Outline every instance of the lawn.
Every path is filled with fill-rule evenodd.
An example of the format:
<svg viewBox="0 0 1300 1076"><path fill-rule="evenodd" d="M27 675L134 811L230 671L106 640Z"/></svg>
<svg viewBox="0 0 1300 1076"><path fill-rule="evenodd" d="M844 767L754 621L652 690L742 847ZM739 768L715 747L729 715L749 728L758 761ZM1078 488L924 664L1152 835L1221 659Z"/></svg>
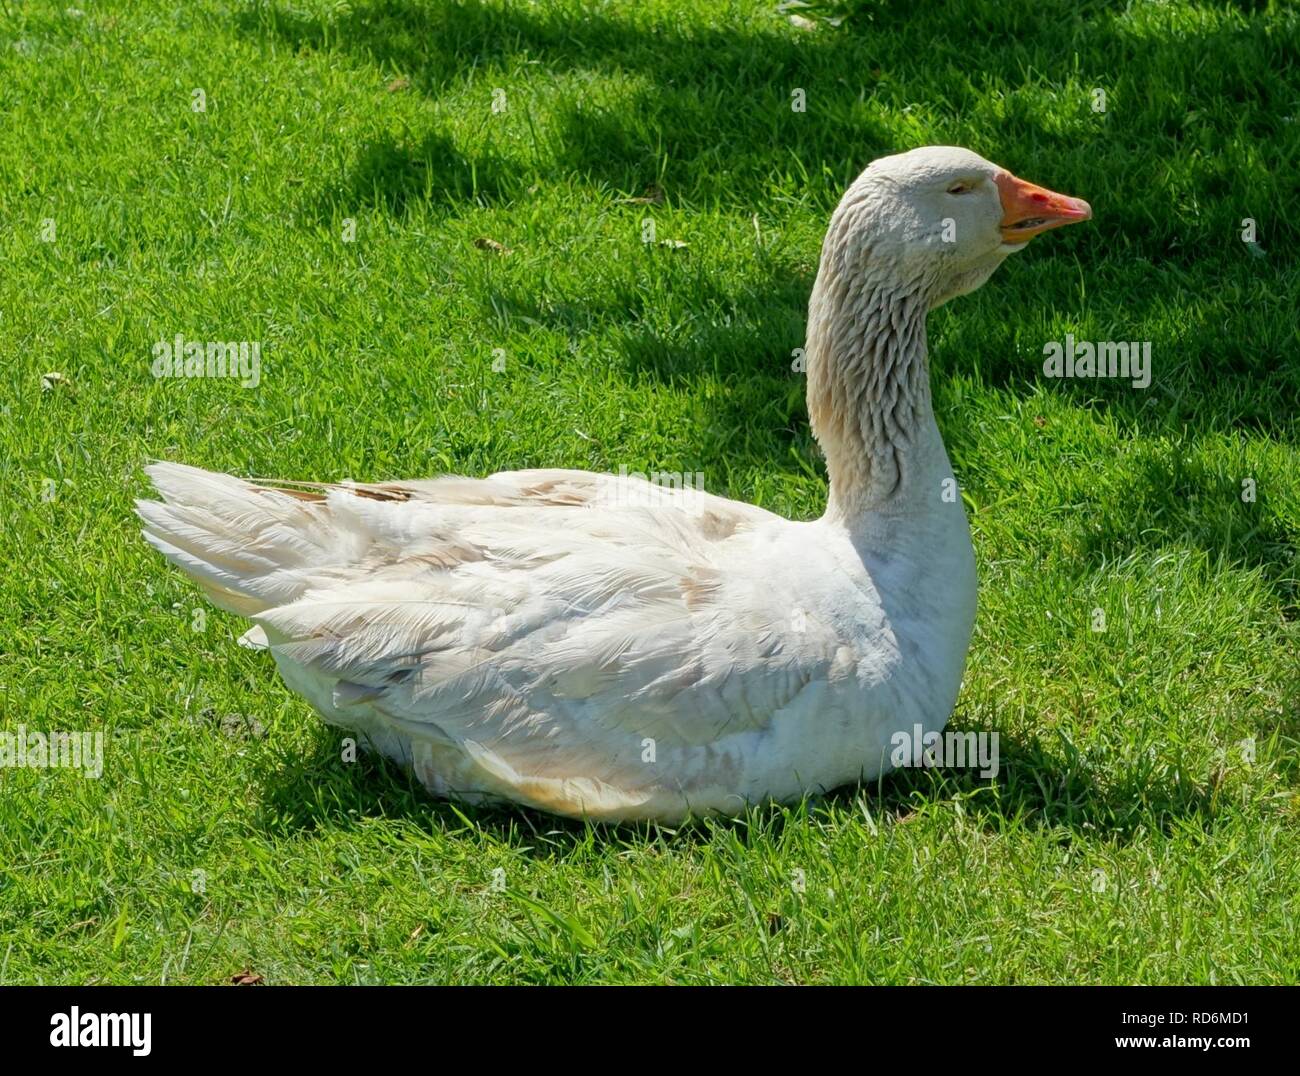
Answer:
<svg viewBox="0 0 1300 1076"><path fill-rule="evenodd" d="M0 769L0 983L220 983L247 969L269 982L1280 983L1300 979L1300 261L1300 16L1290 4L1078 1L817 4L794 22L770 0L195 3L6 2L0 16L0 728L103 732L103 776L18 766ZM141 540L132 510L151 457L264 477L375 480L539 466L701 472L706 488L804 519L821 513L826 485L793 363L826 220L846 185L872 158L930 142L965 145L1032 181L1090 200L1095 220L1037 240L980 290L930 317L934 407L967 502L980 572L980 611L954 726L1000 733L1001 770L991 782L970 771L911 771L797 806L679 828L583 826L524 811L462 809L430 799L397 767L343 758L342 740L279 682L270 657L235 646L242 622L216 610ZM1152 343L1152 384L1044 377L1043 347L1065 337ZM261 342L259 382L154 378L153 345L175 338Z"/></svg>

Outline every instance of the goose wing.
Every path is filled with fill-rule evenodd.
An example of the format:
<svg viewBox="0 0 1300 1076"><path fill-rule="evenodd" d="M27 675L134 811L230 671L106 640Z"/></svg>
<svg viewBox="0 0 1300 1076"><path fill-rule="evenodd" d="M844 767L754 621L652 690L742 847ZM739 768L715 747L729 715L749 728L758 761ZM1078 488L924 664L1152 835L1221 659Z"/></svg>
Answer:
<svg viewBox="0 0 1300 1076"><path fill-rule="evenodd" d="M654 800L684 801L728 766L735 767L780 714L828 673L837 641L816 626L789 630L798 595L784 593L778 565L762 565L767 533L788 523L760 509L693 491L667 494L668 503L636 505L640 481L569 471L527 471L470 480L274 489L214 475L220 495L244 498L235 524L213 503L190 508L189 528L169 527L165 508L187 508L171 474L159 482L170 503L148 510L154 543L194 576L240 596L239 612L263 602L252 615L290 685L305 693L331 721L367 731L391 754L403 755L439 791L509 797L562 813L616 817ZM205 574L200 530L215 516L227 519L220 577ZM238 525L255 531L256 566L240 575ZM281 519L276 528L251 513L248 502ZM289 565L276 567L278 544L291 553Z"/></svg>

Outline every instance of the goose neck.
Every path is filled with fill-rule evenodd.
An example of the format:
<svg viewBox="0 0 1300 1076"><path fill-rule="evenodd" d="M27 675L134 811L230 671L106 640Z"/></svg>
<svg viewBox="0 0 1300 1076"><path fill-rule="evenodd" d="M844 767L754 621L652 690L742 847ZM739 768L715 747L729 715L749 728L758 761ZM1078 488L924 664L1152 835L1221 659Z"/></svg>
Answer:
<svg viewBox="0 0 1300 1076"><path fill-rule="evenodd" d="M808 407L813 430L825 454L830 486L826 516L851 523L865 513L915 511L920 497L937 497L942 476L950 472L932 412L926 344L926 317L929 306L924 287L904 288L882 280L868 280L868 287L849 288L842 278L828 280L824 271L815 286L810 312L808 347Z"/></svg>

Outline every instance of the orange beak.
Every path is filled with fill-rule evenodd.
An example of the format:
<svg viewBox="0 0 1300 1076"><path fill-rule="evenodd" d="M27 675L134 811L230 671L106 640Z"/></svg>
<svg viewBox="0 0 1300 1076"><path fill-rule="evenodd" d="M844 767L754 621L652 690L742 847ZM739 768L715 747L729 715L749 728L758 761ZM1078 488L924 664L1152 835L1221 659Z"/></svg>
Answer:
<svg viewBox="0 0 1300 1076"><path fill-rule="evenodd" d="M1022 243L1045 231L1068 224L1090 219L1092 215L1091 207L1086 201L1057 193L1022 180L1008 172L1002 170L995 178L1003 210L1001 229L1004 241L1008 243Z"/></svg>

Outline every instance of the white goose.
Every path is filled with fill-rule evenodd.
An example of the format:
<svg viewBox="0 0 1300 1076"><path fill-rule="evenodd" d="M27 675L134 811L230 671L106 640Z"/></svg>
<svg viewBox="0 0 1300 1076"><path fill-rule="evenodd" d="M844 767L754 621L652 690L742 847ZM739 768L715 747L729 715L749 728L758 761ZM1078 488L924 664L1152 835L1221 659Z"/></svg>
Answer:
<svg viewBox="0 0 1300 1076"><path fill-rule="evenodd" d="M215 604L255 621L247 640L270 648L285 681L332 723L413 770L432 793L472 801L506 800L573 817L675 821L692 814L733 813L762 800L788 801L888 771L894 731L942 729L956 701L975 613L976 577L968 525L931 405L924 327L928 310L977 287L1036 233L1091 216L1087 203L1030 185L964 148L928 147L874 161L850 187L831 219L810 304L806 352L809 413L830 473L827 512L814 522L792 522L754 506L694 491L661 489L642 480L567 470L535 470L376 485L266 484L164 462L147 470L165 500L138 502L147 540L198 582Z"/></svg>

